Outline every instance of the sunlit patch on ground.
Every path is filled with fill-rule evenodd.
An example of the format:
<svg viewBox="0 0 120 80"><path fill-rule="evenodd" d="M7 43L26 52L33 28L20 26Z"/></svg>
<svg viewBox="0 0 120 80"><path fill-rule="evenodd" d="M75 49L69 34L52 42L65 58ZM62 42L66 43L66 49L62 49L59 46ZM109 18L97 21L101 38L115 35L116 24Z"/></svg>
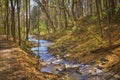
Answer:
<svg viewBox="0 0 120 80"><path fill-rule="evenodd" d="M46 77L44 75L46 74L41 73L37 70L36 70L35 66L38 66L36 61L37 61L37 59L33 57L30 58L28 54L19 48L15 46L13 46L14 44L13 42L5 40L3 36L1 39L0 37L0 80L46 80ZM54 78L56 77L51 75L50 77ZM40 64L39 67L41 66Z"/></svg>

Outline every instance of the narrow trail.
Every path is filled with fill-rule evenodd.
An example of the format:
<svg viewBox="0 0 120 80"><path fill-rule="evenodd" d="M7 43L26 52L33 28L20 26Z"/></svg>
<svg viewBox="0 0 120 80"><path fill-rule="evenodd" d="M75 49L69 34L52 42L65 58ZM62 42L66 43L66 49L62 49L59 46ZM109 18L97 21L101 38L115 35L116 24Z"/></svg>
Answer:
<svg viewBox="0 0 120 80"><path fill-rule="evenodd" d="M19 48L15 46L15 44L11 41L6 40L5 36L0 36L0 80L45 80L43 76L42 76L43 74L38 72L31 63L35 63L34 61L36 60L29 59L29 58L26 53Z"/></svg>

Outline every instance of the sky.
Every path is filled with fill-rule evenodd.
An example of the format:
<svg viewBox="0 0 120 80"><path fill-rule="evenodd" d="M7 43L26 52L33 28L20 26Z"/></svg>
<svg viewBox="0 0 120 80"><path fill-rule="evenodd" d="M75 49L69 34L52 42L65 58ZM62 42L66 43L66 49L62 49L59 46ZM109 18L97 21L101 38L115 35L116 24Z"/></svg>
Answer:
<svg viewBox="0 0 120 80"><path fill-rule="evenodd" d="M30 5L31 3L31 9L34 8L32 7L37 5L37 3L33 0L31 0Z"/></svg>

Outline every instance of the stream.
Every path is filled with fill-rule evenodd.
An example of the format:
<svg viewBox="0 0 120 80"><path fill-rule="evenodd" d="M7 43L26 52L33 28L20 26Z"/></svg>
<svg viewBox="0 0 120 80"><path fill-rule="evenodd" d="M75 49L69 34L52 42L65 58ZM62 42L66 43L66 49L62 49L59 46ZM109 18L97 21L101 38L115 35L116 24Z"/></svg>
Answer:
<svg viewBox="0 0 120 80"><path fill-rule="evenodd" d="M56 74L56 75L59 74L63 74L62 79L65 80L119 80L120 77L118 75L114 75L114 73L109 73L91 65L84 64L75 62L76 61L70 61L57 57L56 56L49 53L48 51L48 47L55 45L54 43L49 41L43 40L38 40L33 37L34 36L29 36L29 41L34 42L36 44L38 44L39 41L40 45L39 47L35 47L31 48L31 49L35 55L40 56L40 60L42 61L41 63L43 67L42 66L41 72L45 73ZM38 53L39 51L39 55ZM115 76L112 76L113 75Z"/></svg>

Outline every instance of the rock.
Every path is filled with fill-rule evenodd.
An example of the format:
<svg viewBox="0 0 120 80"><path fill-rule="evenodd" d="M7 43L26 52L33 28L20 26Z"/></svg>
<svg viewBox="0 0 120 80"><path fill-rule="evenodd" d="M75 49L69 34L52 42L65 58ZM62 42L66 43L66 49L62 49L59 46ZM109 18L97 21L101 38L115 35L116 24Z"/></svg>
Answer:
<svg viewBox="0 0 120 80"><path fill-rule="evenodd" d="M105 58L101 58L100 61L103 62L108 62L109 60Z"/></svg>
<svg viewBox="0 0 120 80"><path fill-rule="evenodd" d="M70 55L71 54L66 54L62 57L69 57Z"/></svg>
<svg viewBox="0 0 120 80"><path fill-rule="evenodd" d="M62 71L64 69L59 68L57 69L55 70L57 71Z"/></svg>
<svg viewBox="0 0 120 80"><path fill-rule="evenodd" d="M64 67L65 65L65 69L67 69L71 67L69 64L65 64Z"/></svg>
<svg viewBox="0 0 120 80"><path fill-rule="evenodd" d="M100 66L95 66L99 69L102 70L104 68Z"/></svg>
<svg viewBox="0 0 120 80"><path fill-rule="evenodd" d="M96 63L96 62L97 61L93 60L88 63L91 65L92 65Z"/></svg>

